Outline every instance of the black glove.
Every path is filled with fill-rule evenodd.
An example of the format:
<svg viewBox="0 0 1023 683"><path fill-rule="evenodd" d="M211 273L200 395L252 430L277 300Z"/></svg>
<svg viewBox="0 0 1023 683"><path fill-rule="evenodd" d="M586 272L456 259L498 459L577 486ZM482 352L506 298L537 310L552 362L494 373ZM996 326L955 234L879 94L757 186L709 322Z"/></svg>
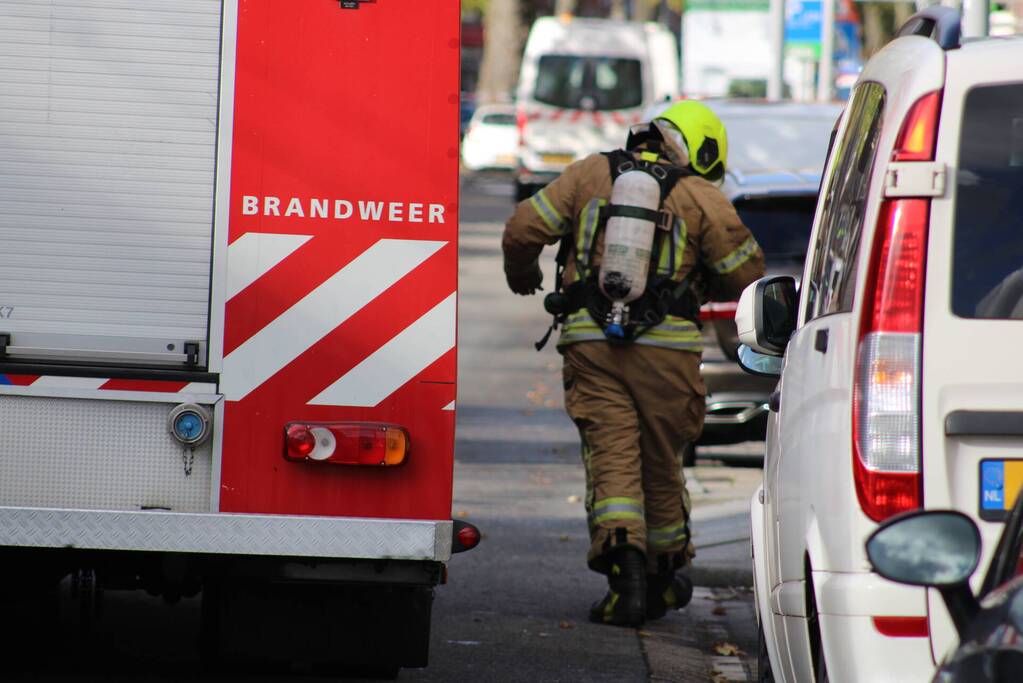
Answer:
<svg viewBox="0 0 1023 683"><path fill-rule="evenodd" d="M533 295L538 289L542 289L541 284L543 279L543 275L538 263L535 261L525 267L515 267L505 263L505 271L508 285L512 292L521 295Z"/></svg>

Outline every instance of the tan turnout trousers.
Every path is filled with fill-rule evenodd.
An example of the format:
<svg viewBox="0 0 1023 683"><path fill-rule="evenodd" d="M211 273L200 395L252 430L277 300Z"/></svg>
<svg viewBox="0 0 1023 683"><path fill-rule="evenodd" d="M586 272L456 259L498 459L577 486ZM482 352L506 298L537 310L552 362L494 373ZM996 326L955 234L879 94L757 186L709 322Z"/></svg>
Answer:
<svg viewBox="0 0 1023 683"><path fill-rule="evenodd" d="M620 347L602 341L574 343L564 349L564 378L566 410L580 431L587 484L586 505L591 543L587 558L590 568L606 574L609 551L626 544L646 553L649 573L665 572L687 565L693 556L689 530L689 500L679 458L684 447L700 435L705 411L706 390L699 372L699 353L634 344Z"/></svg>

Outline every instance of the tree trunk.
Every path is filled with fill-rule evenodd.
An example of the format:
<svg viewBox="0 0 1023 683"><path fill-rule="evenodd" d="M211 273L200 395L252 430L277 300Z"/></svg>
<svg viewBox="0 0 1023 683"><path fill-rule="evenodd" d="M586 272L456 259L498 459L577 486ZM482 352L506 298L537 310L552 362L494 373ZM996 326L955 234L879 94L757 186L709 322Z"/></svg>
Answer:
<svg viewBox="0 0 1023 683"><path fill-rule="evenodd" d="M886 33L884 29L883 8L879 2L868 2L861 5L863 14L864 58L867 59L875 53L887 42Z"/></svg>
<svg viewBox="0 0 1023 683"><path fill-rule="evenodd" d="M576 10L576 0L556 0L555 4L554 15L557 16L564 14L574 14Z"/></svg>
<svg viewBox="0 0 1023 683"><path fill-rule="evenodd" d="M490 0L484 19L484 32L485 40L480 68L477 92L477 98L480 103L490 103L510 100L517 81L524 31L520 23L520 13L519 0Z"/></svg>

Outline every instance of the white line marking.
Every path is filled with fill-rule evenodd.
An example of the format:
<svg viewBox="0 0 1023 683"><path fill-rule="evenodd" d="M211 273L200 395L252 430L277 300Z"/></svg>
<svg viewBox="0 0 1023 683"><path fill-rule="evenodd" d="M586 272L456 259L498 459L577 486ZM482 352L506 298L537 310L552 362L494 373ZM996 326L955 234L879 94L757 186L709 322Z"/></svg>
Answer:
<svg viewBox="0 0 1023 683"><path fill-rule="evenodd" d="M259 386L443 247L448 242L382 239L229 354L224 360L221 389L227 400L241 400Z"/></svg>
<svg viewBox="0 0 1023 683"><path fill-rule="evenodd" d="M456 293L452 294L412 324L310 401L311 405L374 407L434 362L455 345Z"/></svg>
<svg viewBox="0 0 1023 683"><path fill-rule="evenodd" d="M271 270L312 237L307 235L275 234L250 232L243 235L228 246L227 300L229 300Z"/></svg>
<svg viewBox="0 0 1023 683"><path fill-rule="evenodd" d="M32 387L64 388L85 389L98 389L104 384L108 382L110 378L73 377L61 376L42 376L32 383Z"/></svg>
<svg viewBox="0 0 1023 683"><path fill-rule="evenodd" d="M205 383L193 382L188 384L176 393L208 394L212 394L216 392L216 385L211 383Z"/></svg>

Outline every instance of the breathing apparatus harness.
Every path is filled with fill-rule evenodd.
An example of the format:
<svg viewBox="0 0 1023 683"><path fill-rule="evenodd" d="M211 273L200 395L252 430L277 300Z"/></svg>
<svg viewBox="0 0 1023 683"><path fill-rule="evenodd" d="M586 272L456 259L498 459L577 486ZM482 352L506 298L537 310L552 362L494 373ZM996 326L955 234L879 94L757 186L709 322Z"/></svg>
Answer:
<svg viewBox="0 0 1023 683"><path fill-rule="evenodd" d="M592 263L597 241L609 218L616 216L632 217L654 222L656 227L646 285L643 294L628 305L628 320L624 327L624 336L607 335L612 303L602 292L598 283L598 271L584 268L574 247L574 230L561 238L556 258L555 290L544 298L544 308L555 318L543 338L534 345L538 351L544 348L554 330L565 322L569 315L584 308L605 333L607 340L614 345L627 345L662 322L668 314L692 321L699 327L699 300L692 286L695 269L679 281L674 281L676 251L673 215L663 210L655 211L646 208L606 204L600 208L595 230L588 246L589 251L587 265ZM660 208L680 178L696 174L692 170L673 165L660 164L642 157L638 160L629 152L620 149L604 153L609 162L612 184L621 174L637 170L644 171L658 182L660 189ZM573 254L579 279L566 287L562 284L565 267ZM661 254L666 240L670 240L668 275L662 275L657 272Z"/></svg>

